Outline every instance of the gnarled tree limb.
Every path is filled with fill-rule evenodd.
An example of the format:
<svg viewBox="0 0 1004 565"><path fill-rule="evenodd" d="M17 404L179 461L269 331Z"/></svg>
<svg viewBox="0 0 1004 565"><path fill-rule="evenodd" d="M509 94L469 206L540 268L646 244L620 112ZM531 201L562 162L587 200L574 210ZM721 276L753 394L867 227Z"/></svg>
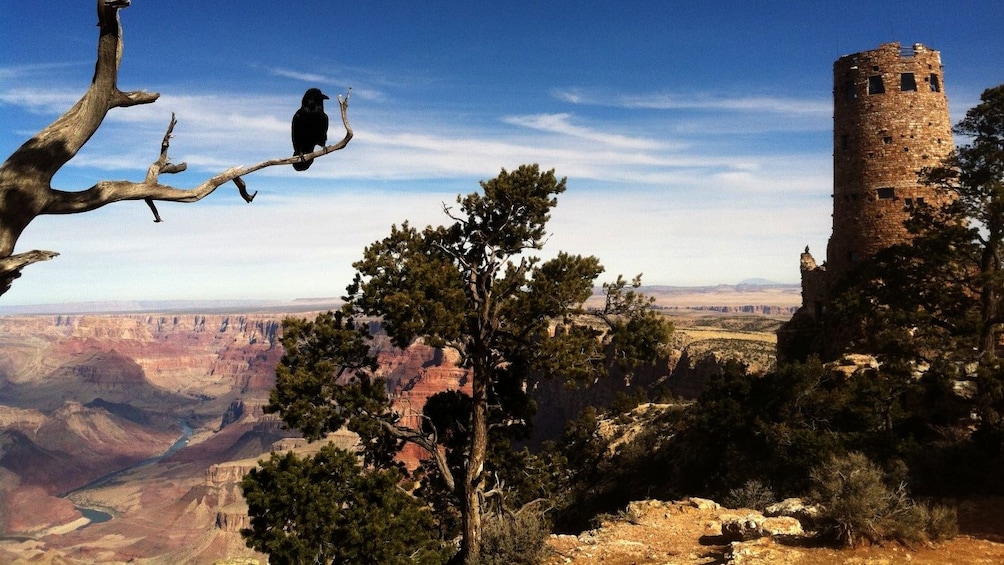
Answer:
<svg viewBox="0 0 1004 565"><path fill-rule="evenodd" d="M157 221L161 221L154 201L197 202L228 182L234 181L247 203L253 199L241 177L267 167L292 164L303 158L317 158L344 148L354 135L347 117L348 94L338 98L345 135L341 141L305 155L273 159L248 166L230 168L189 189L178 188L162 183L159 176L184 171L187 165L169 163L167 152L176 121L173 115L161 145L159 157L150 167L144 180L139 182L103 180L83 191L66 191L53 189L51 179L87 142L98 129L109 109L154 103L160 94L141 91L124 92L118 89L117 80L123 44L119 10L130 5L130 0L97 0L99 35L95 70L90 87L73 107L18 148L0 167L0 294L4 293L25 266L57 256L55 252L37 250L14 255L15 244L26 227L38 216L49 214L71 214L85 212L122 200L146 200Z"/></svg>
<svg viewBox="0 0 1004 565"><path fill-rule="evenodd" d="M378 419L379 425L394 438L415 444L428 452L432 456L437 467L440 472L448 490L455 493L456 487L456 483L452 473L446 460L445 455L437 444L434 438L425 435L417 431L404 426L397 425L382 419Z"/></svg>

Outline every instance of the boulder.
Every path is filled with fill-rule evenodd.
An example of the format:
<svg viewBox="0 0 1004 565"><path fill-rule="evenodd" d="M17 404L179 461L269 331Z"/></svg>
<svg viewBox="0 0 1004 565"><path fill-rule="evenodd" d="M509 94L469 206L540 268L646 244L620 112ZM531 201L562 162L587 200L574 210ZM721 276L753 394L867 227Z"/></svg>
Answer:
<svg viewBox="0 0 1004 565"><path fill-rule="evenodd" d="M789 498L766 507L764 514L769 517L789 517L797 520L803 528L813 528L815 525L821 510L818 505L808 504L799 498Z"/></svg>

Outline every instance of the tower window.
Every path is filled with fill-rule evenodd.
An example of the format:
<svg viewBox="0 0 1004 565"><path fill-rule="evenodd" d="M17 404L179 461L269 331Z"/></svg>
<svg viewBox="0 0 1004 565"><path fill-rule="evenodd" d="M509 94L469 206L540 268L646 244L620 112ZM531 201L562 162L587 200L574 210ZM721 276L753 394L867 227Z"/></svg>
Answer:
<svg viewBox="0 0 1004 565"><path fill-rule="evenodd" d="M900 78L900 88L902 92L911 91L917 91L917 86L914 73L901 73Z"/></svg>
<svg viewBox="0 0 1004 565"><path fill-rule="evenodd" d="M869 77L868 88L868 94L881 94L885 92L884 88L884 84L881 75L874 75Z"/></svg>
<svg viewBox="0 0 1004 565"><path fill-rule="evenodd" d="M849 141L849 137L846 133L841 136L841 145L843 150L847 150L848 149Z"/></svg>
<svg viewBox="0 0 1004 565"><path fill-rule="evenodd" d="M853 80L848 80L845 84L844 88L845 100L853 100L857 98L855 86Z"/></svg>
<svg viewBox="0 0 1004 565"><path fill-rule="evenodd" d="M940 92L941 88L939 78L937 74L932 73L929 78L929 82L930 88L932 92Z"/></svg>
<svg viewBox="0 0 1004 565"><path fill-rule="evenodd" d="M882 140L883 142L883 144L891 144L893 140L894 139L890 136L884 136Z"/></svg>
<svg viewBox="0 0 1004 565"><path fill-rule="evenodd" d="M876 194L878 199L882 200L893 199L895 195L894 187L883 187L876 189Z"/></svg>

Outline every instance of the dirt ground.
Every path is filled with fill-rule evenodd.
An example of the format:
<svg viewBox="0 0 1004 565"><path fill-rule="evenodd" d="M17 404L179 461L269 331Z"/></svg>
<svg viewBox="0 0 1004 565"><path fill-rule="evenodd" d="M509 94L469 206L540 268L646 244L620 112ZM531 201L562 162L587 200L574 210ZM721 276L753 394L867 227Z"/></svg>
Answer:
<svg viewBox="0 0 1004 565"><path fill-rule="evenodd" d="M850 549L838 549L803 542L766 538L751 541L727 543L720 539L722 517L743 512L721 508L700 508L688 502L647 501L634 503L619 517L597 529L574 536L552 536L550 542L554 552L545 565L629 565L658 564L662 565L725 564L762 565L890 565L903 563L918 564L1004 564L1004 499L995 498L963 503L958 506L961 535L948 542L910 548L894 543Z"/></svg>

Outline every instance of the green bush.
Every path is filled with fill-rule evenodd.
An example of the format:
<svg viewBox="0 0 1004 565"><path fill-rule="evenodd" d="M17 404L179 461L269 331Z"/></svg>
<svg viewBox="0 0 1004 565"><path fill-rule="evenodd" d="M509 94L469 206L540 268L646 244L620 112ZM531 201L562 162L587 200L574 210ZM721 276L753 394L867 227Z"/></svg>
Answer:
<svg viewBox="0 0 1004 565"><path fill-rule="evenodd" d="M436 537L432 513L422 502L399 488L403 475L397 468L364 470L359 464L357 454L327 444L315 455L302 458L293 453L273 454L245 476L241 485L248 507L250 527L240 531L248 547L269 555L269 562L276 565L310 563L373 565L405 565L417 562L431 565L445 562L452 549Z"/></svg>

